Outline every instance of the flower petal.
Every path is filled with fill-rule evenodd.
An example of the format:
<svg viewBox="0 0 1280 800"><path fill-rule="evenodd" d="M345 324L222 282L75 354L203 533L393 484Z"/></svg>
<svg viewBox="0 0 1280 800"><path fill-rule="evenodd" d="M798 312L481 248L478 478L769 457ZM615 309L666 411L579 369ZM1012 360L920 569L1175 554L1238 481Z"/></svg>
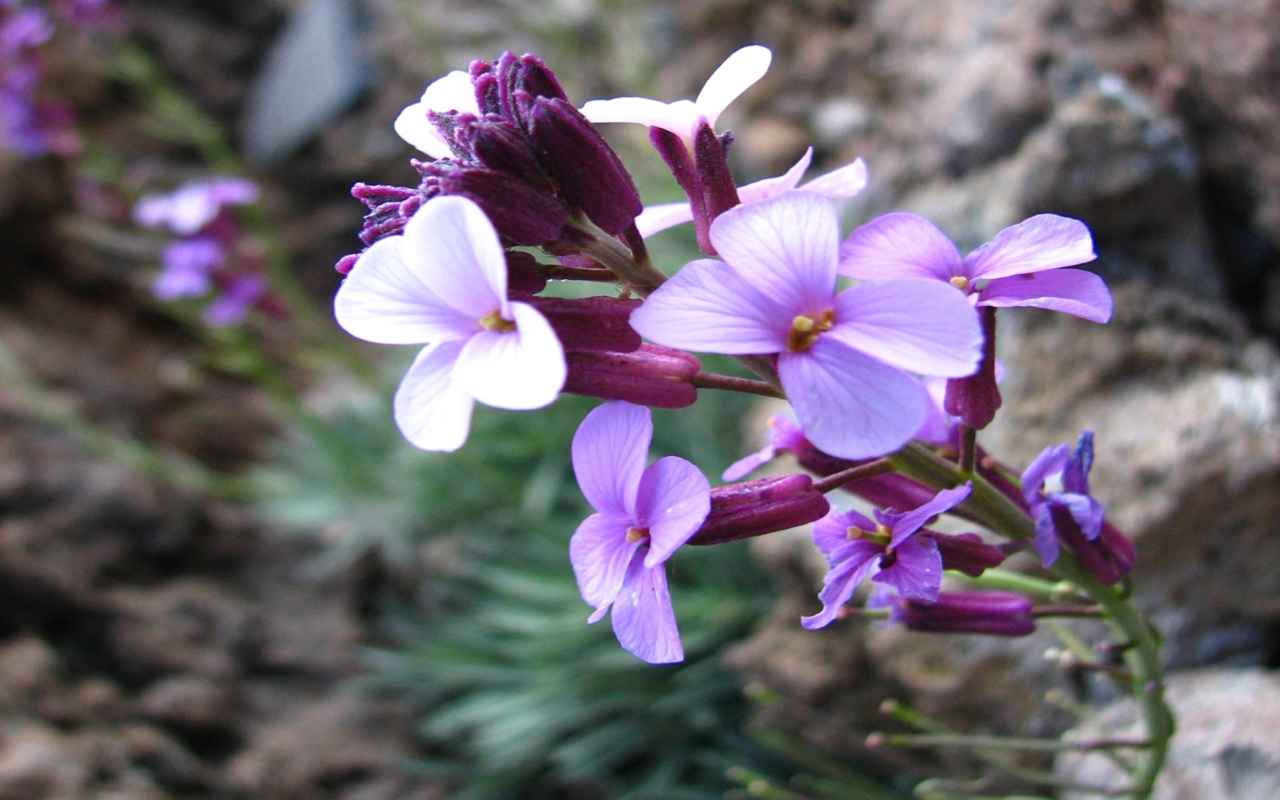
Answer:
<svg viewBox="0 0 1280 800"><path fill-rule="evenodd" d="M730 103L758 81L766 74L771 62L771 52L768 48L757 45L750 45L735 51L715 70L705 83L694 103L713 128L719 116Z"/></svg>
<svg viewBox="0 0 1280 800"><path fill-rule="evenodd" d="M1048 447L1042 451L1024 471L1021 476L1021 484L1024 497L1028 504L1034 505L1040 502L1042 489L1049 476L1061 472L1072 456L1071 447L1065 443Z"/></svg>
<svg viewBox="0 0 1280 800"><path fill-rule="evenodd" d="M450 452L462 447L468 435L473 402L470 396L460 389L452 378L454 366L462 349L460 342L447 342L425 347L415 360L399 386L394 399L394 416L397 425L407 440L421 449Z"/></svg>
<svg viewBox="0 0 1280 800"><path fill-rule="evenodd" d="M931 603L936 600L940 591L943 570L940 552L936 541L927 535L910 539L895 549L895 557L891 566L882 569L873 576L872 581L893 586L902 597Z"/></svg>
<svg viewBox="0 0 1280 800"><path fill-rule="evenodd" d="M1103 505L1090 496L1086 495L1065 492L1054 495L1051 502L1065 508L1080 528L1082 533L1087 540L1095 540L1101 532L1104 513Z"/></svg>
<svg viewBox="0 0 1280 800"><path fill-rule="evenodd" d="M554 402L564 384L567 374L567 365L562 346L549 323L536 309L526 303L510 303L509 309L516 329L508 332L482 331L469 339L458 361L456 380L476 400L494 407L517 410L540 408Z"/></svg>
<svg viewBox="0 0 1280 800"><path fill-rule="evenodd" d="M779 362L780 378L806 436L815 446L833 456L852 459L880 456L898 449L919 429L926 416L927 394L917 381L902 371L860 353L829 337L821 336L807 353L782 353Z"/></svg>
<svg viewBox="0 0 1280 800"><path fill-rule="evenodd" d="M646 207L635 220L638 231L645 238L667 229L694 220L690 202L677 202Z"/></svg>
<svg viewBox="0 0 1280 800"><path fill-rule="evenodd" d="M591 621L597 621L620 592L630 563L641 542L627 542L627 533L630 525L629 518L597 513L588 517L580 524L571 538L569 548L570 559L579 590L584 601L595 608Z"/></svg>
<svg viewBox="0 0 1280 800"><path fill-rule="evenodd" d="M1064 268L1041 273L1018 275L993 280L979 292L979 305L998 307L1035 307L1070 314L1098 323L1108 323L1113 311L1113 300L1106 283L1097 275L1089 271Z"/></svg>
<svg viewBox="0 0 1280 800"><path fill-rule="evenodd" d="M663 564L650 568L644 566L641 558L633 558L621 590L612 607L612 625L619 642L624 649L649 663L671 663L683 661L684 655L670 598Z"/></svg>
<svg viewBox="0 0 1280 800"><path fill-rule="evenodd" d="M969 277L993 279L1083 264L1096 259L1090 230L1080 220L1051 214L1040 214L1004 229L997 236L968 255L964 263Z"/></svg>
<svg viewBox="0 0 1280 800"><path fill-rule="evenodd" d="M698 109L690 101L679 101L675 103L666 103L646 98L634 97L622 97L604 100L592 100L582 106L581 112L591 123L634 123L668 130L689 141L700 116Z"/></svg>
<svg viewBox="0 0 1280 800"><path fill-rule="evenodd" d="M796 188L812 162L813 148L809 147L799 161L785 173L779 176L763 179L737 188L740 201L744 204L761 202L777 196Z"/></svg>
<svg viewBox="0 0 1280 800"><path fill-rule="evenodd" d="M460 196L440 196L428 200L405 225L401 256L425 284L450 307L477 320L497 310L507 317L507 266L498 234L480 207L470 200Z"/></svg>
<svg viewBox="0 0 1280 800"><path fill-rule="evenodd" d="M696 466L688 461L677 457L665 457L650 465L644 472L638 488L635 513L637 522L648 529L650 534L650 547L645 559L645 567L653 567L664 562L698 530L710 511L710 486L708 480Z"/></svg>
<svg viewBox="0 0 1280 800"><path fill-rule="evenodd" d="M866 540L849 539L848 533L850 528L857 528L864 531L874 531L876 527L875 523L857 511L851 510L840 512L833 510L816 522L812 532L814 543L826 558L829 565L833 567L840 560L846 559L852 555L845 550L852 543L858 543L859 548L870 546L872 551L866 558L879 554L883 550L878 545Z"/></svg>
<svg viewBox="0 0 1280 800"><path fill-rule="evenodd" d="M1035 533L1033 539L1033 547L1040 556L1044 566L1049 568L1057 559L1060 552L1060 546L1053 518L1051 506L1047 503L1037 503L1032 506L1032 512L1035 523Z"/></svg>
<svg viewBox="0 0 1280 800"><path fill-rule="evenodd" d="M571 450L573 467L580 489L593 508L605 514L633 519L638 488L648 455L652 432L651 411L647 408L619 401L602 404L586 416L573 437Z"/></svg>
<svg viewBox="0 0 1280 800"><path fill-rule="evenodd" d="M860 158L849 164L815 178L801 187L804 191L817 193L832 199L846 199L856 196L864 189L868 181L867 167L863 160Z"/></svg>
<svg viewBox="0 0 1280 800"><path fill-rule="evenodd" d="M849 542L849 555L832 566L824 578L823 586L818 596L824 607L819 613L801 618L802 627L811 630L822 628L834 621L843 607L852 597L858 587L878 564L880 551L873 543L864 541Z"/></svg>
<svg viewBox="0 0 1280 800"><path fill-rule="evenodd" d="M852 348L892 365L919 374L944 377L962 377L975 373L981 360L983 338L978 316L963 294L947 284L932 280L908 279L860 284L844 291L836 299L836 326L827 334Z"/></svg>
<svg viewBox="0 0 1280 800"><path fill-rule="evenodd" d="M853 278L879 280L913 277L947 280L963 273L961 258L952 241L929 221L918 215L902 212L892 212L878 217L856 229L839 247L840 273Z"/></svg>
<svg viewBox="0 0 1280 800"><path fill-rule="evenodd" d="M691 262L646 299L630 318L632 327L644 337L657 344L689 350L737 355L779 352L786 348L786 331L792 319L785 309L744 281L731 267L720 261L703 259Z"/></svg>
<svg viewBox="0 0 1280 800"><path fill-rule="evenodd" d="M723 471L722 480L731 482L740 480L761 466L773 460L776 456L776 447L772 444L768 444L760 449L736 461Z"/></svg>
<svg viewBox="0 0 1280 800"><path fill-rule="evenodd" d="M835 286L839 230L836 209L831 201L812 193L797 190L757 203L735 207L717 217L710 227L710 240L720 256L750 285L785 308L792 315L823 311L830 308Z"/></svg>
<svg viewBox="0 0 1280 800"><path fill-rule="evenodd" d="M385 344L418 344L433 341L454 341L467 338L479 329L475 318L460 313L442 300L429 286L430 277L413 268L412 262L404 257L406 244L404 236L392 236L378 241L361 254L354 267L340 286L334 300L335 316L340 326L352 335L367 341Z"/></svg>
<svg viewBox="0 0 1280 800"><path fill-rule="evenodd" d="M973 490L970 482L959 486L940 491L927 502L914 509L903 512L882 512L878 515L892 531L891 547L899 548L933 518L950 510L967 500Z"/></svg>
<svg viewBox="0 0 1280 800"><path fill-rule="evenodd" d="M453 71L428 85L420 101L405 108L395 120L394 129L403 140L433 158L449 158L452 154L451 149L441 134L431 122L428 115L430 111L442 112L454 110L478 114L478 106L470 77L466 72Z"/></svg>

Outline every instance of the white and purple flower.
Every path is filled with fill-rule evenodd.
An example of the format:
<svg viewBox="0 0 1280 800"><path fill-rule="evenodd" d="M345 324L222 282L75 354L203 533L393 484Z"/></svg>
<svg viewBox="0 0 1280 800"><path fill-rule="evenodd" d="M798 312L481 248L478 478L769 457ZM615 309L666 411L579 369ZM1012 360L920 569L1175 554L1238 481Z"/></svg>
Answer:
<svg viewBox="0 0 1280 800"><path fill-rule="evenodd" d="M828 569L819 598L824 606L819 613L801 618L806 629L822 628L834 621L866 578L893 587L902 597L927 603L935 602L940 592L943 569L943 558L936 539L923 528L935 517L950 510L966 500L972 491L970 483L936 493L927 503L909 511L901 512L875 510L876 522L855 511L833 512L815 524L813 532L814 542L828 560Z"/></svg>
<svg viewBox="0 0 1280 800"><path fill-rule="evenodd" d="M650 663L681 662L684 656L667 585L664 563L697 532L710 511L710 488L707 479L690 461L667 456L646 467L652 432L651 412L647 408L623 402L609 402L594 409L583 421L572 442L572 463L581 490L596 512L583 521L570 539L570 557L582 598L595 609L587 621L595 623L612 610L612 625L621 647Z"/></svg>
<svg viewBox="0 0 1280 800"><path fill-rule="evenodd" d="M1102 504L1090 495L1088 476L1093 460L1093 432L1086 431L1081 434L1074 452L1068 443L1051 446L1040 453L1021 476L1023 494L1035 523L1034 545L1046 566L1055 563L1060 551L1061 525L1072 523L1059 517L1065 513L1088 542L1098 539L1103 527L1104 510ZM1047 489L1046 484L1055 476L1059 477L1060 489Z"/></svg>
<svg viewBox="0 0 1280 800"><path fill-rule="evenodd" d="M522 410L544 407L554 401L566 381L566 363L563 348L545 317L530 304L510 301L507 295L507 266L497 232L479 207L466 198L442 195L425 203L404 228L404 234L381 239L362 254L336 295L335 312L339 325L358 338L382 344L426 344L400 385L393 402L396 422L410 443L427 450L455 451L466 442L474 401L500 408Z"/></svg>
<svg viewBox="0 0 1280 800"><path fill-rule="evenodd" d="M912 279L862 284L837 293L838 220L831 201L809 192L790 192L765 201L733 208L715 219L709 235L723 261L706 259L692 262L651 295L631 317L632 325L643 337L670 347L731 355L778 354L778 370L783 386L806 436L823 451L846 459L879 456L899 448L922 427L930 402L924 387L909 373L957 378L973 373L979 362L982 338L975 312L959 293L939 282Z"/></svg>

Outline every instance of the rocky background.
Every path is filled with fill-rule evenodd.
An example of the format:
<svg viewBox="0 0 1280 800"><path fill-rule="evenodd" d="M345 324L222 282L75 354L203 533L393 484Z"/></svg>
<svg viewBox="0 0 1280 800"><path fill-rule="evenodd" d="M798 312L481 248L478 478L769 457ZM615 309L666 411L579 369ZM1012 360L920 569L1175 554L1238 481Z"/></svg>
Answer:
<svg viewBox="0 0 1280 800"><path fill-rule="evenodd" d="M1113 518L1139 542L1138 596L1168 637L1172 698L1184 717L1164 798L1280 796L1280 751L1267 730L1280 696L1272 669L1280 662L1280 357L1280 1L1266 0L965 0L763 3L735 0L636 5L607 0L542 3L368 0L333 58L347 65L332 108L302 130L267 141L253 125L254 86L271 46L303 2L127 2L133 34L199 102L266 158L257 169L294 262L319 298L337 286L331 263L354 247L360 207L346 194L352 181L405 181L407 156L388 123L431 76L507 47L542 51L580 100L648 87L658 97L689 96L726 53L748 41L772 46L775 67L732 113L741 176L782 172L812 143L823 168L865 157L873 179L853 218L895 208L921 212L969 246L1030 214L1050 210L1086 219L1097 236L1100 270L1116 288L1117 319L1105 328L1033 311L1003 315L1006 412L987 442L1014 465L1089 426L1098 432L1097 488ZM281 538L243 509L174 488L87 451L17 396L0 389L0 798L427 798L440 791L400 767L417 750L404 707L352 689L360 646L379 641L366 599L380 572L364 562L320 582L300 569L318 545ZM252 464L277 425L253 388L200 364L198 340L149 307L139 274L92 257L74 235L78 186L56 163L0 164L0 260L9 278L0 287L0 339L64 403L106 428L147 439L225 469ZM814 635L794 624L813 605L814 565L798 542L777 536L757 549L783 588L775 613L726 657L735 669L782 701L760 707L757 722L862 764L880 700L891 694L968 729L1046 733L1071 723L1041 699L1048 688L1070 689L1084 702L1107 702L1106 686L1048 668L1043 637L1015 643L930 638L845 625ZM131 136L110 81L83 75L76 87L97 134L119 143ZM132 169L172 178L192 169L190 152L137 153ZM1101 765L1064 763L1066 775L1096 775ZM659 174L655 158L636 149L641 170ZM1123 724L1122 704L1103 717Z"/></svg>

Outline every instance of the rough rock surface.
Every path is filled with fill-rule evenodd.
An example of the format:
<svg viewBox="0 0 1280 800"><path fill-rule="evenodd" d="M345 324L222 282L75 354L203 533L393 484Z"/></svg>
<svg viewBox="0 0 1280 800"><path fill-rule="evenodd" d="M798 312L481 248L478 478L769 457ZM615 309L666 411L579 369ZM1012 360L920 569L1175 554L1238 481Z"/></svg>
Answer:
<svg viewBox="0 0 1280 800"><path fill-rule="evenodd" d="M1167 765L1155 787L1152 800L1203 800L1207 798L1230 798L1234 800L1271 800L1280 795L1280 741L1275 734L1275 724L1280 715L1280 676L1273 672L1249 669L1214 669L1185 672L1171 677L1166 696L1180 723L1169 753ZM1121 787L1125 780L1113 762L1099 754L1074 754L1061 755L1056 766L1059 776L1083 783ZM1068 737L1141 736L1136 706L1126 699L1102 710L1096 718L1073 730ZM1063 800L1082 800L1095 796L1067 792Z"/></svg>

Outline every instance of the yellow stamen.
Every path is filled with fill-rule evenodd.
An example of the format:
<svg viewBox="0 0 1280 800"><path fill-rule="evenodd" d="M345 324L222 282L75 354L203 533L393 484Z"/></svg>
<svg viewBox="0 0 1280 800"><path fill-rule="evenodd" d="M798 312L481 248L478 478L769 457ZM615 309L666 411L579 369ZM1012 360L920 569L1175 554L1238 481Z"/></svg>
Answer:
<svg viewBox="0 0 1280 800"><path fill-rule="evenodd" d="M969 278L962 276L955 276L949 279L950 284L958 289L963 290L961 291L968 289L970 283Z"/></svg>
<svg viewBox="0 0 1280 800"><path fill-rule="evenodd" d="M644 528L637 528L633 527L627 530L626 537L627 542L632 543L639 542L649 538L650 534L648 529Z"/></svg>
<svg viewBox="0 0 1280 800"><path fill-rule="evenodd" d="M798 315L794 317L788 336L787 346L790 351L799 352L808 350L821 334L831 329L834 324L834 311L829 309L815 317L808 315Z"/></svg>
<svg viewBox="0 0 1280 800"><path fill-rule="evenodd" d="M496 309L489 314L479 320L479 324L485 329L492 332L507 333L515 330L516 326L514 322L506 319L502 316L500 310Z"/></svg>

